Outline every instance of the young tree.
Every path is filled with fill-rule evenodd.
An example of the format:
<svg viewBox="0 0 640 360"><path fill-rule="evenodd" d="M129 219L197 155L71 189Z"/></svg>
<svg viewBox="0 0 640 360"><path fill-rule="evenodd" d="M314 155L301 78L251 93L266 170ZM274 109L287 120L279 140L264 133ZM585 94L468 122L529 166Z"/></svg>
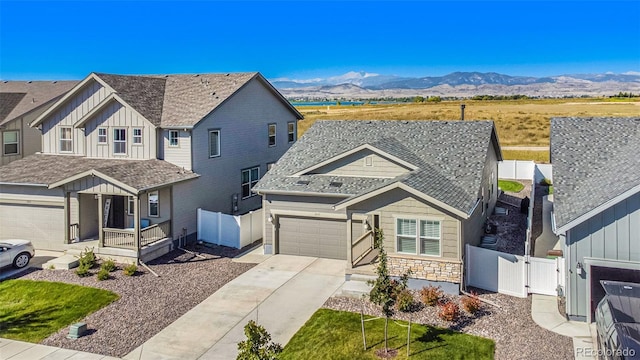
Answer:
<svg viewBox="0 0 640 360"><path fill-rule="evenodd" d="M236 360L277 360L278 356L282 351L282 347L280 344L271 342L271 335L267 332L263 326L257 324L251 319L244 328L244 332L247 339L237 344L239 352Z"/></svg>
<svg viewBox="0 0 640 360"><path fill-rule="evenodd" d="M376 272L378 276L375 281L370 282L373 287L370 293L370 301L381 307L385 318L384 336L385 344L385 354L388 350L388 324L389 318L395 314L394 307L398 295L402 290L406 288L406 284L408 280L408 274L404 274L399 281L391 279L388 269L388 258L383 246L384 241L384 237L382 229L375 229L374 247L379 250L378 261Z"/></svg>

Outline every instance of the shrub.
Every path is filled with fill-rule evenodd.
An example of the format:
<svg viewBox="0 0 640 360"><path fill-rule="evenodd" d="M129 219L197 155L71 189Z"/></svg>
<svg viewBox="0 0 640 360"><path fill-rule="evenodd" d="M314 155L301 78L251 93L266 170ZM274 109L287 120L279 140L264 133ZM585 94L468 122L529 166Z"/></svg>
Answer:
<svg viewBox="0 0 640 360"><path fill-rule="evenodd" d="M551 180L547 178L543 178L540 182L539 184L544 186L548 186L552 185L552 181Z"/></svg>
<svg viewBox="0 0 640 360"><path fill-rule="evenodd" d="M402 312L409 312L413 310L415 306L415 301L412 293L407 288L398 293L396 301L396 305L398 310Z"/></svg>
<svg viewBox="0 0 640 360"><path fill-rule="evenodd" d="M85 251L81 252L80 256L79 257L79 267L85 267L88 269L90 269L94 267L96 263L96 257L94 252L93 249L90 249L86 248Z"/></svg>
<svg viewBox="0 0 640 360"><path fill-rule="evenodd" d="M132 276L136 274L137 270L137 266L135 264L131 264L124 267L123 270L124 275L128 276Z"/></svg>
<svg viewBox="0 0 640 360"><path fill-rule="evenodd" d="M97 276L98 281L101 281L106 280L110 278L110 274L108 270L104 268L102 268L98 271Z"/></svg>
<svg viewBox="0 0 640 360"><path fill-rule="evenodd" d="M481 302L476 293L472 292L471 291L471 296L467 295L463 296L461 300L462 308L467 312L471 314L475 314L476 313L480 310L481 306Z"/></svg>
<svg viewBox="0 0 640 360"><path fill-rule="evenodd" d="M81 264L75 271L76 274L80 277L86 277L91 275L91 273L89 271L89 267L85 265Z"/></svg>
<svg viewBox="0 0 640 360"><path fill-rule="evenodd" d="M428 306L435 306L442 297L443 293L440 287L435 287L430 285L426 287L423 287L420 291L420 298L423 303Z"/></svg>
<svg viewBox="0 0 640 360"><path fill-rule="evenodd" d="M112 272L116 270L116 266L114 260L110 259L108 259L101 264L101 270L104 269L108 272Z"/></svg>
<svg viewBox="0 0 640 360"><path fill-rule="evenodd" d="M283 349L281 345L272 341L271 336L263 326L257 324L251 319L244 328L246 339L237 344L238 351L237 360L276 360Z"/></svg>
<svg viewBox="0 0 640 360"><path fill-rule="evenodd" d="M440 305L440 310L438 314L439 318L445 321L452 322L456 321L459 317L460 313L459 307L456 303L452 302L447 302Z"/></svg>

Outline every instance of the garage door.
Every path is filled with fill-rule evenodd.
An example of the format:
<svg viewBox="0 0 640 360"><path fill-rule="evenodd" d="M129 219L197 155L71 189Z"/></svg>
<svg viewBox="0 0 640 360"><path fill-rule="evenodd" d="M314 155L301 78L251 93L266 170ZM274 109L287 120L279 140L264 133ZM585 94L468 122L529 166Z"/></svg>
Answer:
<svg viewBox="0 0 640 360"><path fill-rule="evenodd" d="M63 244L64 234L64 210L62 206L35 206L12 204L0 204L0 239L9 239L14 238L30 240L37 249L57 249Z"/></svg>
<svg viewBox="0 0 640 360"><path fill-rule="evenodd" d="M279 253L283 254L307 256L346 260L347 228L345 220L324 219L295 217L280 217L279 221L280 225L279 230Z"/></svg>

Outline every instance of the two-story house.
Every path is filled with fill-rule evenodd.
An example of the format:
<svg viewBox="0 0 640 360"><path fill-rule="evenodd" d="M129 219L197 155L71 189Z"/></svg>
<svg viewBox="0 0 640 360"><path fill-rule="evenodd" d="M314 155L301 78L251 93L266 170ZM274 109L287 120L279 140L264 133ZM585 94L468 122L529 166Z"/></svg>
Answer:
<svg viewBox="0 0 640 360"><path fill-rule="evenodd" d="M297 120L303 118L260 73L142 76L129 76L92 73L33 121L30 126L40 128L42 136L42 152L3 166L0 175L0 238L22 238L31 240L38 249L64 249L66 243L97 239L100 248L119 248L117 253L148 258L168 251L173 240L195 236L197 208L235 214L240 214L261 207L261 199L249 190L269 168L296 140Z"/></svg>

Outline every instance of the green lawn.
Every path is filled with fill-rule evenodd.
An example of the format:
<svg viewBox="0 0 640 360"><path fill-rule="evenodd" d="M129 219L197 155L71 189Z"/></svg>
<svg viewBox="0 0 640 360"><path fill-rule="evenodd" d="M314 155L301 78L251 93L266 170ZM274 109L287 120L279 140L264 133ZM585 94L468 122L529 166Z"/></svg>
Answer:
<svg viewBox="0 0 640 360"><path fill-rule="evenodd" d="M0 337L31 342L39 342L62 328L82 319L92 313L118 299L120 296L110 291L62 283L41 281L21 280L7 280L0 283L0 333Z"/></svg>
<svg viewBox="0 0 640 360"><path fill-rule="evenodd" d="M515 193L519 192L524 189L524 185L521 183L516 181L506 180L498 180L498 187L504 191L507 192L511 192Z"/></svg>
<svg viewBox="0 0 640 360"><path fill-rule="evenodd" d="M326 309L320 309L311 318L294 336L284 349L279 359L283 360L292 359L378 359L374 352L384 346L383 334L384 324L384 319L370 321L365 323L368 350L363 350L360 314ZM412 324L411 339L411 354L410 359L444 359L448 360L459 359L493 359L495 345L492 340L439 328L416 324ZM389 348L399 349L397 359L406 359L406 350L407 328L398 325L390 319L389 326ZM407 322L399 322L405 326Z"/></svg>

